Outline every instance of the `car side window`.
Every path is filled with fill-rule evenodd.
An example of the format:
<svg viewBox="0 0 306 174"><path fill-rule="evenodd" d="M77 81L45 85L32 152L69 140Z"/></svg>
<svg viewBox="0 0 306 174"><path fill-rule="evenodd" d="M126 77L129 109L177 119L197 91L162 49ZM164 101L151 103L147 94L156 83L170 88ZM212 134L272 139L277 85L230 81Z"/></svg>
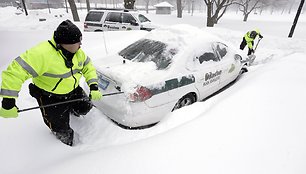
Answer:
<svg viewBox="0 0 306 174"><path fill-rule="evenodd" d="M89 21L98 22L100 21L104 13L105 12L99 12L91 11L93 12L89 12L85 19L85 21Z"/></svg>
<svg viewBox="0 0 306 174"><path fill-rule="evenodd" d="M152 22L150 20L143 15L141 14L138 15L139 20L141 23L146 22Z"/></svg>
<svg viewBox="0 0 306 174"><path fill-rule="evenodd" d="M206 50L203 54L198 57L197 58L200 64L204 64L202 63L212 61L216 62L220 60L219 59L214 50L212 46L209 46L208 50L207 48Z"/></svg>
<svg viewBox="0 0 306 174"><path fill-rule="evenodd" d="M228 47L224 44L219 42L215 43L213 45L215 51L218 56L219 56L220 60L224 58L226 55L228 51Z"/></svg>
<svg viewBox="0 0 306 174"><path fill-rule="evenodd" d="M132 15L131 14L123 13L122 23L135 23L136 21Z"/></svg>
<svg viewBox="0 0 306 174"><path fill-rule="evenodd" d="M113 22L117 22L121 23L122 19L121 21L121 13L112 12L108 13L108 14L105 20L106 21Z"/></svg>

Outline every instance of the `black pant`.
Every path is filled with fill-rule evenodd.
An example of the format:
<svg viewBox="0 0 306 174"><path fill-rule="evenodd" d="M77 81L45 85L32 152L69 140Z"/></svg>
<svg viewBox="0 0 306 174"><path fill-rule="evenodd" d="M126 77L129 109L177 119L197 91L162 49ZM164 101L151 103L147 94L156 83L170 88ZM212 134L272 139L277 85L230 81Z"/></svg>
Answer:
<svg viewBox="0 0 306 174"><path fill-rule="evenodd" d="M243 38L243 39L240 45L240 49L243 50L247 44L247 43L244 37ZM252 53L250 48L248 48L248 54L246 55L251 55L251 53ZM254 41L251 41L253 47L254 44Z"/></svg>
<svg viewBox="0 0 306 174"><path fill-rule="evenodd" d="M66 132L70 130L70 113L73 113L77 115L86 115L90 110L93 106L90 101L86 100L84 101L80 101L48 107L41 109L42 116L45 123L53 132ZM62 102L81 98L88 97L81 87L78 87L71 92L67 94L61 95L53 94L45 91L30 83L30 94L37 99L39 106Z"/></svg>

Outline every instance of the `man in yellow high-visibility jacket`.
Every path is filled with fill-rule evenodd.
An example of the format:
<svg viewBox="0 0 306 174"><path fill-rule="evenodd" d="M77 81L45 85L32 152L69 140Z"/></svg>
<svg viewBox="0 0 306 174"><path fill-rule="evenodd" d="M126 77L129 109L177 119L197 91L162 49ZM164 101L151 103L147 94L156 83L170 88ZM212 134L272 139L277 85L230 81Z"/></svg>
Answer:
<svg viewBox="0 0 306 174"><path fill-rule="evenodd" d="M248 54L246 55L250 55L255 52L254 51L253 44L254 46L254 41L257 35L260 37L258 38L263 38L263 37L260 33L259 29L255 29L257 30L248 31L244 36L242 41L240 45L240 49L243 50L247 44L248 46Z"/></svg>
<svg viewBox="0 0 306 174"><path fill-rule="evenodd" d="M90 99L95 100L101 99L102 95L98 88L98 81L96 71L89 57L88 58L80 47L81 44L82 34L78 27L68 20L61 23L54 32L53 39L41 43L22 54L14 60L2 74L2 81L0 95L3 98L0 110L0 116L7 118L14 118L18 116L18 110L15 103L23 83L28 79L32 78L32 82L29 86L31 96L35 97L40 106L77 99L87 98L88 97L79 85L80 79L83 74L90 89ZM71 113L76 116L88 114L93 105L89 100L77 100L79 101L50 107L41 108L42 117L45 123L55 135L59 139L64 143L71 146L73 145L74 132L71 128L69 122Z"/></svg>

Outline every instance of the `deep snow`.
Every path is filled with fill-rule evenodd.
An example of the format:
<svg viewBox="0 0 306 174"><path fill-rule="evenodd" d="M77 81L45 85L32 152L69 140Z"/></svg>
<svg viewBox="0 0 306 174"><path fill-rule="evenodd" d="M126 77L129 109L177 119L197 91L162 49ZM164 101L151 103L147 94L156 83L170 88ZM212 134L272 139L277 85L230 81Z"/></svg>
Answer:
<svg viewBox="0 0 306 174"><path fill-rule="evenodd" d="M93 174L104 173L196 173L269 174L273 173L282 174L306 174L306 129L305 125L306 121L305 113L306 83L305 69L306 63L306 37L304 33L306 26L306 15L301 16L293 38L287 38L294 15L276 15L250 16L248 23L241 23L242 17L235 14L227 14L216 27L207 29L238 47L245 32L250 29L259 28L264 36L256 52L258 64L249 68L249 71L232 86L221 93L203 102L196 103L169 114L157 126L143 130L124 130L115 125L100 112L94 108L86 117L72 118L71 124L80 137L79 144L73 147L66 146L57 140L43 123L39 110L20 113L18 119L8 119L0 118L0 173L7 174L29 173L34 174L89 173ZM41 41L51 38L53 31L61 21L67 18L71 19L70 14L65 14L63 10L52 10L51 16L46 11L31 11L28 17L14 15L15 9L11 8L0 8L0 53L1 61L0 70L4 70L9 62L24 51ZM148 33L143 31L129 32L84 33L83 50L95 61L119 50ZM168 16L160 16L152 13L147 15L152 21L162 25L168 25L176 23L187 23L201 28L205 26L205 14L201 13L191 16L186 13L182 19L176 19L175 14ZM24 85L17 102L19 109L37 105L34 99L28 95L27 81ZM47 22L38 22L39 17L45 17ZM80 15L84 21L85 10ZM62 13L64 17L54 16ZM82 22L76 24L82 28ZM106 48L103 38L105 36Z"/></svg>

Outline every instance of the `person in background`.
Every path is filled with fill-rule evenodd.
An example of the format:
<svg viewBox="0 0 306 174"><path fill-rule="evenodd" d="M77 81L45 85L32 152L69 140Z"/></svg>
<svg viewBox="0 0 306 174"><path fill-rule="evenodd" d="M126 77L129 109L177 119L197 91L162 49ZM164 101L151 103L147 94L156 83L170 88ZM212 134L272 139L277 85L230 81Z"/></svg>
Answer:
<svg viewBox="0 0 306 174"><path fill-rule="evenodd" d="M91 61L86 55L80 47L81 46L82 34L78 27L68 20L64 20L55 31L52 39L41 43L28 50L13 60L7 69L2 72L2 81L0 95L3 98L0 110L0 116L6 118L16 118L18 115L18 109L16 105L16 100L23 84L26 80L31 78L32 82L29 86L30 95L35 98L40 106L78 99L80 100L50 107L42 107L41 111L44 122L58 139L69 146L73 145L74 132L70 125L70 114L75 116L86 115L91 109L93 105L90 100L97 100L101 99L102 95L98 88L98 82L96 70ZM88 98L83 89L79 86L80 78L84 76L90 89L90 94Z"/></svg>
<svg viewBox="0 0 306 174"><path fill-rule="evenodd" d="M254 44L254 40L258 35L261 40L263 37L260 33L259 29L255 29L257 30L248 31L244 36L242 41L240 45L240 49L243 50L247 44L248 46L248 54L247 54L248 56L254 53L254 47L253 49Z"/></svg>

